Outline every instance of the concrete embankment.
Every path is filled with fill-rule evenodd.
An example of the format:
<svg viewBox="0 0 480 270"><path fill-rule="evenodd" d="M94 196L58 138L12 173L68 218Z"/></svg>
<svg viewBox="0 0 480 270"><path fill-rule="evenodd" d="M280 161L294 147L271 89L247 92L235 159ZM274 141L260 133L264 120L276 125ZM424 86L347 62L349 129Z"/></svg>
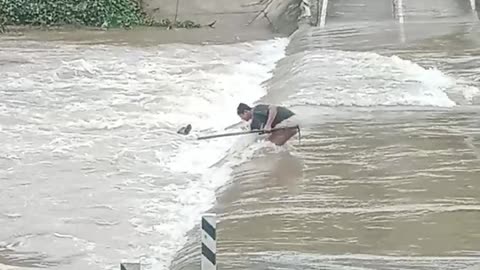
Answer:
<svg viewBox="0 0 480 270"><path fill-rule="evenodd" d="M197 44L228 43L270 39L276 37L283 37L291 35L299 26L304 24L305 4L310 0L237 0L233 1L225 0L136 0L146 13L158 21L167 19L173 22L175 20L179 22L192 21L201 25L201 28L190 29L178 28L167 31L163 28L147 27L136 27L135 31L126 31L122 29L111 29L107 31L92 31L88 28L63 27L50 31L42 31L34 27L13 26L8 29L11 34L24 35L31 39L46 40L87 40L105 43L119 41L132 44L187 43Z"/></svg>
<svg viewBox="0 0 480 270"><path fill-rule="evenodd" d="M241 41L245 40L270 38L273 36L287 36L294 32L298 27L298 20L301 14L301 0L237 0L235 1L225 0L139 0L142 8L148 14L158 20L165 19L183 21L190 20L203 25L213 24L213 27L206 27L200 31L202 32L204 41ZM176 31L185 31L179 29Z"/></svg>

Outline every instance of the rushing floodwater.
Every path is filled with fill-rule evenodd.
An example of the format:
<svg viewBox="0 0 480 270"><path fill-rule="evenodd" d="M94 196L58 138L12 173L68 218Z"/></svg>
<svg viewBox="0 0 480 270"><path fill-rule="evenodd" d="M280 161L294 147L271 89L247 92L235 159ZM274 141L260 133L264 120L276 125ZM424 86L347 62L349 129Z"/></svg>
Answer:
<svg viewBox="0 0 480 270"><path fill-rule="evenodd" d="M175 132L180 126L191 123L196 131L207 130L220 132L225 127L239 121L234 110L239 101L253 102L265 93L259 84L268 77L275 61L281 58L287 41L283 39L265 42L223 46L168 45L148 47L137 47L106 45L78 45L9 39L0 42L0 63L2 70L0 81L0 137L3 145L0 154L1 204L0 263L25 267L47 266L53 269L116 269L122 259L142 258L142 262L151 263L164 270L174 253L184 242L183 234L197 221L202 211L210 206L214 199L214 188L226 181L228 171L218 171L210 175L208 167L221 158L230 147L232 139L215 142L198 142L190 137L180 137Z"/></svg>
<svg viewBox="0 0 480 270"><path fill-rule="evenodd" d="M269 93L262 100L288 105L301 114L304 125L300 142L294 140L286 150L258 150L250 162L244 163L234 169L231 182L218 192L218 203L210 210L219 214L218 235L218 260L221 269L476 269L480 266L480 184L480 127L478 69L480 58L478 28L470 13L465 16L462 3L437 3L435 9L448 11L445 17L455 14L460 17L427 21L429 10L410 5L409 22L404 25L384 21L376 23L366 19L354 24L350 23L352 10L369 6L370 2L337 1L329 8L346 11L333 13L333 22L325 29L308 29L295 34L286 50L286 57L279 61L272 77L267 83ZM175 259L173 269L198 269L199 251L199 233L197 228L190 232L188 243Z"/></svg>
<svg viewBox="0 0 480 270"><path fill-rule="evenodd" d="M298 32L291 38L230 45L140 45L86 42L40 41L3 37L0 41L0 138L3 143L0 153L0 269L117 269L122 260L139 260L152 269L199 269L199 222L202 212L213 211L219 215L218 234L218 261L222 269L469 269L480 264L480 127L478 69L480 58L478 27L462 3L439 1L435 8L404 1L410 15L405 26L388 21L388 6L380 4L375 12L363 1L339 1L329 7L331 25L324 29L308 29ZM288 105L299 113L304 125L300 141L296 138L283 148L274 147L250 137L195 141L197 133L224 132L225 127L238 122L234 107L241 101L251 103L260 100ZM353 23L352 14L363 6L363 10L379 16L381 23L370 21L371 16L357 17L362 23ZM179 126L193 124L193 135L181 136L175 133ZM440 22L424 21L439 12Z"/></svg>

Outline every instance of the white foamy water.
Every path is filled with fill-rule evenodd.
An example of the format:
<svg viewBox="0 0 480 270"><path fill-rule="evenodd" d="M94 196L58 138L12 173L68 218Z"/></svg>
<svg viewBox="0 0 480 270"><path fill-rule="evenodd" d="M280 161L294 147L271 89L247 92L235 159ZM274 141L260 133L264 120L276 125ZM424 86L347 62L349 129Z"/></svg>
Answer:
<svg viewBox="0 0 480 270"><path fill-rule="evenodd" d="M232 160L221 167L209 168L228 153L245 147L248 141L229 138L198 142L194 137L201 132L225 132L224 128L239 121L235 111L238 102L253 103L266 93L260 83L269 78L276 61L282 57L288 39L275 40L231 45L203 46L169 45L142 48L102 45L72 45L18 41L0 41L0 63L2 74L0 81L0 139L4 142L0 154L0 226L0 263L18 262L27 267L34 265L47 266L51 269L116 269L122 260L140 260L153 269L166 269L175 253L185 243L184 234L200 220L200 215L215 202L214 190L227 181ZM175 132L185 124L193 124L193 135L181 136Z"/></svg>
<svg viewBox="0 0 480 270"><path fill-rule="evenodd" d="M423 67L411 61L403 59L397 56L385 56L369 52L353 52L332 50L317 49L294 54L282 61L284 65L289 65L293 67L292 72L286 76L280 76L275 78L274 86L289 94L289 99L283 103L290 106L301 105L316 105L333 107L344 106L364 107L379 106L418 106L451 107L456 106L457 102L451 95L463 97L461 101L465 103L471 103L478 90L474 87L464 84L459 80L433 67Z"/></svg>
<svg viewBox="0 0 480 270"><path fill-rule="evenodd" d="M448 91L458 86L456 80L434 68L424 68L410 61L394 56L390 57L368 52L351 52L324 50L318 50L306 53L298 57L294 67L299 71L288 83L299 85L299 91L291 95L291 103L330 106L422 106L451 107L457 104L448 96ZM460 88L454 91L462 91Z"/></svg>

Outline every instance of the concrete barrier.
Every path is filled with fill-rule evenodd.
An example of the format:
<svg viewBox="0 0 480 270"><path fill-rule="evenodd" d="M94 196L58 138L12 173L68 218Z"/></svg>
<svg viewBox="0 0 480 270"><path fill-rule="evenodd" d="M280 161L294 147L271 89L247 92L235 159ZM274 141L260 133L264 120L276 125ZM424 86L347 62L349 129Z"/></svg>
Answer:
<svg viewBox="0 0 480 270"><path fill-rule="evenodd" d="M202 25L207 25L215 21L215 28L239 29L237 31L244 31L246 29L258 31L260 29L267 30L288 35L292 33L298 28L297 23L298 19L301 14L300 4L303 0L195 0L136 0L141 3L142 9L157 20L168 19L174 22L175 18L179 21L191 20Z"/></svg>

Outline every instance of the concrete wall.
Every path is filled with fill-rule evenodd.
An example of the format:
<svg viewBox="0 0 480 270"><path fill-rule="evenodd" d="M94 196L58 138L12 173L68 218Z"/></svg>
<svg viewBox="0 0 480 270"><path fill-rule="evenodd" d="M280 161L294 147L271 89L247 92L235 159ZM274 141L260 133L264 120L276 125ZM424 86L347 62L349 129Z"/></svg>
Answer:
<svg viewBox="0 0 480 270"><path fill-rule="evenodd" d="M298 7L299 0L178 0L178 10L177 19L181 21L190 20L205 25L215 21L217 27L225 27L233 29L238 28L263 28L285 34L289 34L294 31L297 27L296 23L299 12ZM163 19L168 18L173 21L176 12L177 4L177 0L138 0L145 11L157 19ZM255 18L265 7L268 19L262 14Z"/></svg>
<svg viewBox="0 0 480 270"><path fill-rule="evenodd" d="M268 17L272 22L277 31L281 33L290 34L294 32L298 28L299 24L299 18L301 14L300 4L301 0L273 0L271 4L268 7L266 11Z"/></svg>

